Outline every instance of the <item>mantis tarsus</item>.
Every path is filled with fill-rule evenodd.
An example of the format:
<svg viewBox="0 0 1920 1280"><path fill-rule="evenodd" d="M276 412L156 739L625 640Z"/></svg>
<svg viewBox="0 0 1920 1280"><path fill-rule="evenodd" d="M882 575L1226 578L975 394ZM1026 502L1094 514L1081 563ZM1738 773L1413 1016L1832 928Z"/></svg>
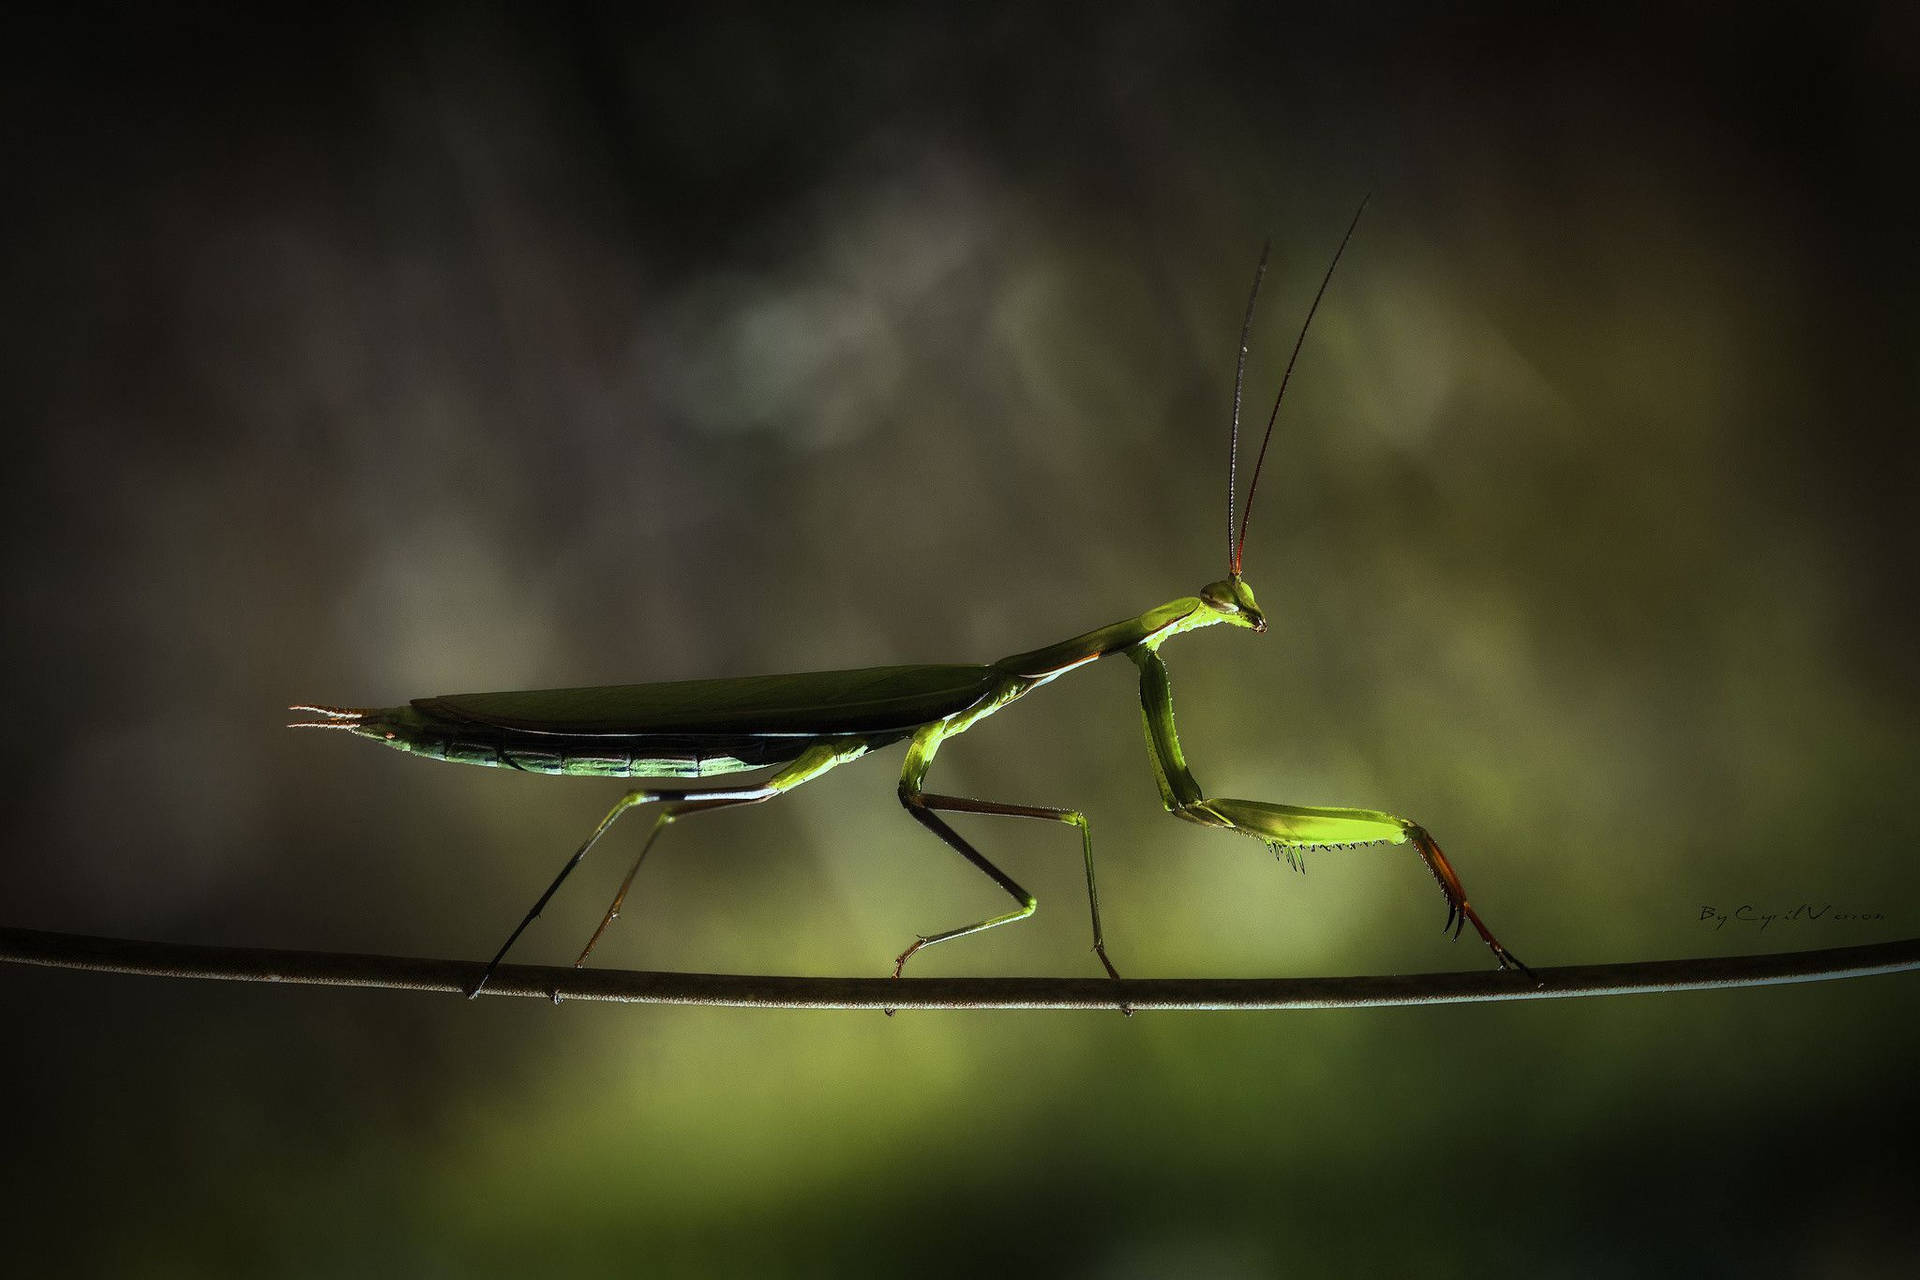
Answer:
<svg viewBox="0 0 1920 1280"><path fill-rule="evenodd" d="M1251 326L1268 255L1263 248L1243 322L1235 378L1227 489L1228 576L1142 614L1051 645L982 665L923 665L608 687L442 696L377 710L301 705L291 709L321 716L293 727L342 730L427 758L544 773L592 776L696 779L768 768L771 775L751 786L630 791L617 802L570 858L497 952L471 993L476 994L585 855L629 808L659 803L653 826L612 903L576 963L582 965L619 910L646 855L665 827L690 814L768 800L882 746L909 741L897 795L910 814L1002 888L1017 904L1014 910L916 939L896 958L894 977L920 949L1029 917L1037 900L938 816L942 811L1037 819L1073 825L1081 836L1095 952L1109 976L1119 976L1108 957L1101 926L1089 823L1077 810L990 801L926 792L922 783L943 742L1060 676L1107 656L1124 655L1138 667L1146 735L1164 808L1179 818L1257 838L1292 861L1312 847L1411 843L1444 892L1453 936L1470 921L1503 968L1525 969L1483 923L1441 849L1421 825L1385 812L1207 797L1189 769L1175 727L1167 670L1157 650L1172 637L1220 623L1263 633L1267 621L1241 573L1248 515L1282 398L1318 306L1364 209L1363 200L1324 275L1287 364L1235 528L1240 412Z"/></svg>

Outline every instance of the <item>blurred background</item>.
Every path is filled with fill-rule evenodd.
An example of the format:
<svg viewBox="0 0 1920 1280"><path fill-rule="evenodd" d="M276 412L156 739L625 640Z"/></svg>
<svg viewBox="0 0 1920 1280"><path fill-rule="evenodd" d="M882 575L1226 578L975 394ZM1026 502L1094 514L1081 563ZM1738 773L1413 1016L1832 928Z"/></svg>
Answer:
<svg viewBox="0 0 1920 1280"><path fill-rule="evenodd" d="M1265 637L1213 630L1166 649L1193 768L1214 794L1394 809L1433 828L1502 939L1536 966L1785 950L1911 937L1920 917L1908 804L1920 756L1916 605L1916 250L1904 188L1920 64L1912 6L1730 7L1119 6L972 12L754 12L646 21L593 7L435 7L298 26L212 8L8 24L4 376L6 924L131 937L484 959L621 785L445 767L282 726L288 702L388 705L432 694L995 658L1132 615L1223 575L1224 434L1244 293L1263 238L1275 244L1249 378L1261 412L1346 219L1374 195L1301 359L1252 524L1245 568L1275 624ZM1289 1274L1904 1274L1915 1253L1914 979L1516 1006L1231 1015L797 1013L572 1005L218 985L0 969L9 1260L81 1274ZM1485 950L1441 938L1442 900L1403 848L1320 854L1302 878L1261 849L1163 816L1140 733L1130 665L1082 672L948 746L938 789L1085 809L1095 826L1110 952L1128 975L1307 975L1482 968ZM880 975L911 937L1002 909L995 890L899 811L896 748L769 805L675 828L595 959L608 967ZM966 829L1042 899L1034 921L925 953L923 973L1095 974L1071 833L978 821ZM642 831L632 824L572 879L515 958L566 963L598 921ZM1821 919L1717 925L1701 913L1806 905Z"/></svg>

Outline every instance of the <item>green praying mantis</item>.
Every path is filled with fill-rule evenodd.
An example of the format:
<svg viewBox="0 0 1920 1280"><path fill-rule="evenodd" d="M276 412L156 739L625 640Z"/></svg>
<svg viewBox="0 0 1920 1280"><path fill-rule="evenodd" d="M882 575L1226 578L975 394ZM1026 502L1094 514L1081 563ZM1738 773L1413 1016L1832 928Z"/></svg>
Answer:
<svg viewBox="0 0 1920 1280"><path fill-rule="evenodd" d="M620 911L641 865L663 831L688 815L771 800L881 747L908 741L897 794L908 813L1010 895L1015 909L915 939L894 961L896 979L921 949L1029 918L1038 907L1035 897L949 825L941 813L980 814L1064 823L1080 831L1095 955L1114 979L1101 925L1090 824L1080 811L930 793L922 784L943 743L1044 686L1102 658L1121 654L1138 667L1145 733L1163 806L1177 818L1258 839L1293 862L1311 848L1410 843L1439 885L1447 902L1446 931L1472 924L1501 967L1532 975L1485 926L1439 845L1420 824L1370 809L1290 805L1207 796L1188 766L1175 726L1168 673L1158 650L1173 637L1221 624L1261 634L1267 620L1242 572L1248 517L1280 406L1311 323L1366 204L1363 199L1327 268L1288 361L1241 509L1235 524L1241 405L1253 318L1269 254L1263 248L1243 322L1235 376L1227 487L1228 575L1190 595L1060 642L981 665L919 665L604 687L438 696L387 709L353 709L303 704L290 709L319 716L291 727L339 730L433 759L543 773L598 777L697 779L768 769L771 773L755 785L632 790L623 795L575 851L499 949L469 995L478 995L511 948L589 852L626 812L641 805L658 805L652 827L605 915L575 963L581 966Z"/></svg>

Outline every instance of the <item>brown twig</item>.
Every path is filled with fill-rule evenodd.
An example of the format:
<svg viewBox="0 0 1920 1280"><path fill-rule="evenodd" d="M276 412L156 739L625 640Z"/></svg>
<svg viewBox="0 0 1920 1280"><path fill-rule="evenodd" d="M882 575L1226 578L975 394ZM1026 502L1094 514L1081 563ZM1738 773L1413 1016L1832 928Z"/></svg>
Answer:
<svg viewBox="0 0 1920 1280"><path fill-rule="evenodd" d="M1141 979L1002 977L855 978L622 971L504 965L493 976L484 994L580 1000L798 1008L1000 1008L1187 1010L1328 1008L1548 999L1806 982L1893 973L1920 968L1920 938L1815 951L1538 969L1538 988L1514 972L1493 970L1397 976ZM166 943L0 928L0 962L168 977L465 993L485 966L475 962Z"/></svg>

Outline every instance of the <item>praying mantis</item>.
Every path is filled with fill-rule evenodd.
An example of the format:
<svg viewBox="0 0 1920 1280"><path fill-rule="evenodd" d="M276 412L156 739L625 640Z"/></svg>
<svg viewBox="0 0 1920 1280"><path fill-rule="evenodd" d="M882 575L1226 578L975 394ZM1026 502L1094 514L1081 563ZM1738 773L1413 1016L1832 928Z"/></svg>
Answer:
<svg viewBox="0 0 1920 1280"><path fill-rule="evenodd" d="M290 726L343 731L425 758L541 773L592 777L698 779L770 769L755 785L628 790L574 852L495 954L469 996L478 996L516 941L619 818L638 805L659 806L638 855L575 966L583 965L619 912L648 853L665 829L690 815L771 800L884 746L908 742L897 795L909 814L1010 895L1015 909L919 937L894 960L894 978L920 950L1028 918L1037 899L939 816L956 812L1069 824L1080 832L1095 954L1109 976L1117 978L1102 932L1090 823L1075 809L1000 802L928 792L923 782L943 743L1064 675L1104 658L1124 655L1139 671L1145 734L1163 807L1181 820L1258 839L1293 861L1312 848L1409 843L1435 878L1447 902L1446 929L1456 938L1469 922L1502 967L1533 976L1484 924L1440 846L1421 825L1388 812L1208 797L1188 766L1175 724L1168 673L1158 650L1175 637L1219 624L1262 634L1268 622L1242 572L1248 518L1280 406L1313 318L1366 206L1363 199L1333 256L1294 344L1235 525L1241 408L1251 330L1269 253L1263 249L1249 296L1236 364L1227 484L1228 576L1130 619L983 665L919 665L603 687L438 696L388 708L354 709L301 703L289 709L320 717Z"/></svg>

